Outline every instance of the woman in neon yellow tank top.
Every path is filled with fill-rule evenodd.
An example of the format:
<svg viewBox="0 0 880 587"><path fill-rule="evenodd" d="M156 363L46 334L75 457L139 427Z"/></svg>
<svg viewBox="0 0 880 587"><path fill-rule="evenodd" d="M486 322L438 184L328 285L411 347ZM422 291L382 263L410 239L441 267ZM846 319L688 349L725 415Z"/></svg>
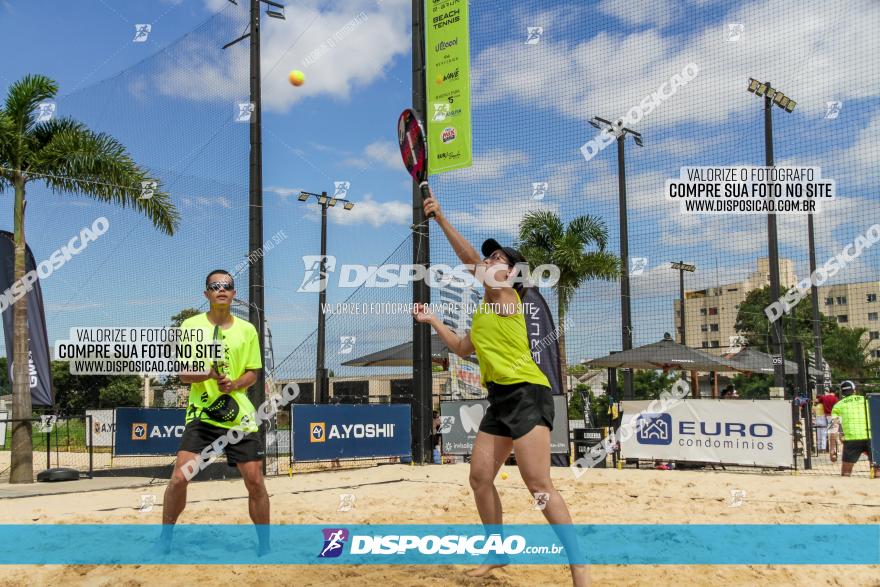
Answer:
<svg viewBox="0 0 880 587"><path fill-rule="evenodd" d="M470 466L470 481L481 520L485 525L500 525L502 521L502 504L493 482L499 470L514 448L521 477L534 497L544 503L543 512L546 519L554 525L568 552L578 551L577 542L564 528L572 522L567 506L553 485L550 475L550 435L554 413L552 393L547 379L532 358L520 296L513 286L520 272L517 264L526 262L518 250L500 245L494 238L484 242L479 256L473 246L462 237L443 216L434 196L424 200L425 216L432 214L458 256L484 286L485 297L474 315L471 332L459 337L437 317L421 307L415 309L415 319L431 325L451 351L464 358L476 353L480 363L481 381L489 390L489 407L483 417L474 443ZM571 568L574 586L589 585L588 567L574 564ZM467 574L481 577L504 564L503 560L484 564Z"/></svg>

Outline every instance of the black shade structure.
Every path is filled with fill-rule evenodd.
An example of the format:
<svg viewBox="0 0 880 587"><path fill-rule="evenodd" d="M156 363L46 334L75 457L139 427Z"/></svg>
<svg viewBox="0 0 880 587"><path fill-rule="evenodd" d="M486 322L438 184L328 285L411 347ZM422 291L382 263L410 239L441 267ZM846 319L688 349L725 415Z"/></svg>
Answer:
<svg viewBox="0 0 880 587"><path fill-rule="evenodd" d="M411 340L400 344L343 362L342 366L375 367L408 367L413 365L413 344ZM437 334L432 334L430 339L431 345L431 362L440 364L448 361L449 349Z"/></svg>
<svg viewBox="0 0 880 587"><path fill-rule="evenodd" d="M774 374L773 356L749 347L744 347L736 353L723 355L724 359L730 363L737 366L738 370L745 372L755 373ZM797 365L794 361L785 360L785 369L786 373L797 373L798 369ZM821 371L811 368L810 375L822 375Z"/></svg>
<svg viewBox="0 0 880 587"><path fill-rule="evenodd" d="M710 371L723 372L736 372L744 369L721 357L717 357L706 352L683 345L673 340L668 336L657 342L584 362L588 367L603 368L657 369L671 369L706 372Z"/></svg>

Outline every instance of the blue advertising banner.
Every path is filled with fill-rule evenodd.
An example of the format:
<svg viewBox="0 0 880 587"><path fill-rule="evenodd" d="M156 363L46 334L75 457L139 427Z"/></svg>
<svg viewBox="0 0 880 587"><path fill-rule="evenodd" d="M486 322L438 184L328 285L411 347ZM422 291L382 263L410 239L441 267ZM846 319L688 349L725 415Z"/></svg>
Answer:
<svg viewBox="0 0 880 587"><path fill-rule="evenodd" d="M135 524L50 524L0 525L0 565L43 564L176 564L227 565L236 564L283 565L323 564L364 565L441 565L474 564L500 559L515 565L582 564L619 565L679 565L690 564L733 565L880 565L880 527L876 524L722 524L670 524L574 525L564 526L511 524L503 526L463 525L384 525L332 524L318 525L276 525L268 527L270 553L257 554L257 534L252 524L224 525L178 524L170 541L161 541L161 525Z"/></svg>
<svg viewBox="0 0 880 587"><path fill-rule="evenodd" d="M874 467L880 467L880 394L873 393L866 396L869 421L869 425L872 453L872 459Z"/></svg>
<svg viewBox="0 0 880 587"><path fill-rule="evenodd" d="M113 455L170 455L177 453L185 424L185 409L137 408L117 408L115 417L116 425Z"/></svg>
<svg viewBox="0 0 880 587"><path fill-rule="evenodd" d="M365 457L407 456L411 454L411 423L410 406L406 404L384 405L292 405L291 434L292 458L299 461Z"/></svg>

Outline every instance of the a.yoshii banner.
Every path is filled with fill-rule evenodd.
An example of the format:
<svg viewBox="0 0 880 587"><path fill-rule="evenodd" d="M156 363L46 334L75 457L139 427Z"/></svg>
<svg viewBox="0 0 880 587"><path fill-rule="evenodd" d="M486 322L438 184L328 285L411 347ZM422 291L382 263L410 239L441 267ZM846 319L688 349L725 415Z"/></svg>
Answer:
<svg viewBox="0 0 880 587"><path fill-rule="evenodd" d="M470 167L472 163L471 109L470 100L469 27L468 0L427 0L425 15L426 96L428 148L429 158L428 169L431 174Z"/></svg>

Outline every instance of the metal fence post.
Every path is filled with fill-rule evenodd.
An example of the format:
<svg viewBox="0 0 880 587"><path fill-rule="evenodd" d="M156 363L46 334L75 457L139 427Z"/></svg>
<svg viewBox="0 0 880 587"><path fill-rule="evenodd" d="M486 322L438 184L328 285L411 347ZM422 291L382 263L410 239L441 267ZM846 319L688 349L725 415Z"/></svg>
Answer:
<svg viewBox="0 0 880 587"><path fill-rule="evenodd" d="M89 478L93 478L93 452L94 448L93 429L93 415L86 415L85 417L88 428L88 440L89 468L89 473L88 471Z"/></svg>

